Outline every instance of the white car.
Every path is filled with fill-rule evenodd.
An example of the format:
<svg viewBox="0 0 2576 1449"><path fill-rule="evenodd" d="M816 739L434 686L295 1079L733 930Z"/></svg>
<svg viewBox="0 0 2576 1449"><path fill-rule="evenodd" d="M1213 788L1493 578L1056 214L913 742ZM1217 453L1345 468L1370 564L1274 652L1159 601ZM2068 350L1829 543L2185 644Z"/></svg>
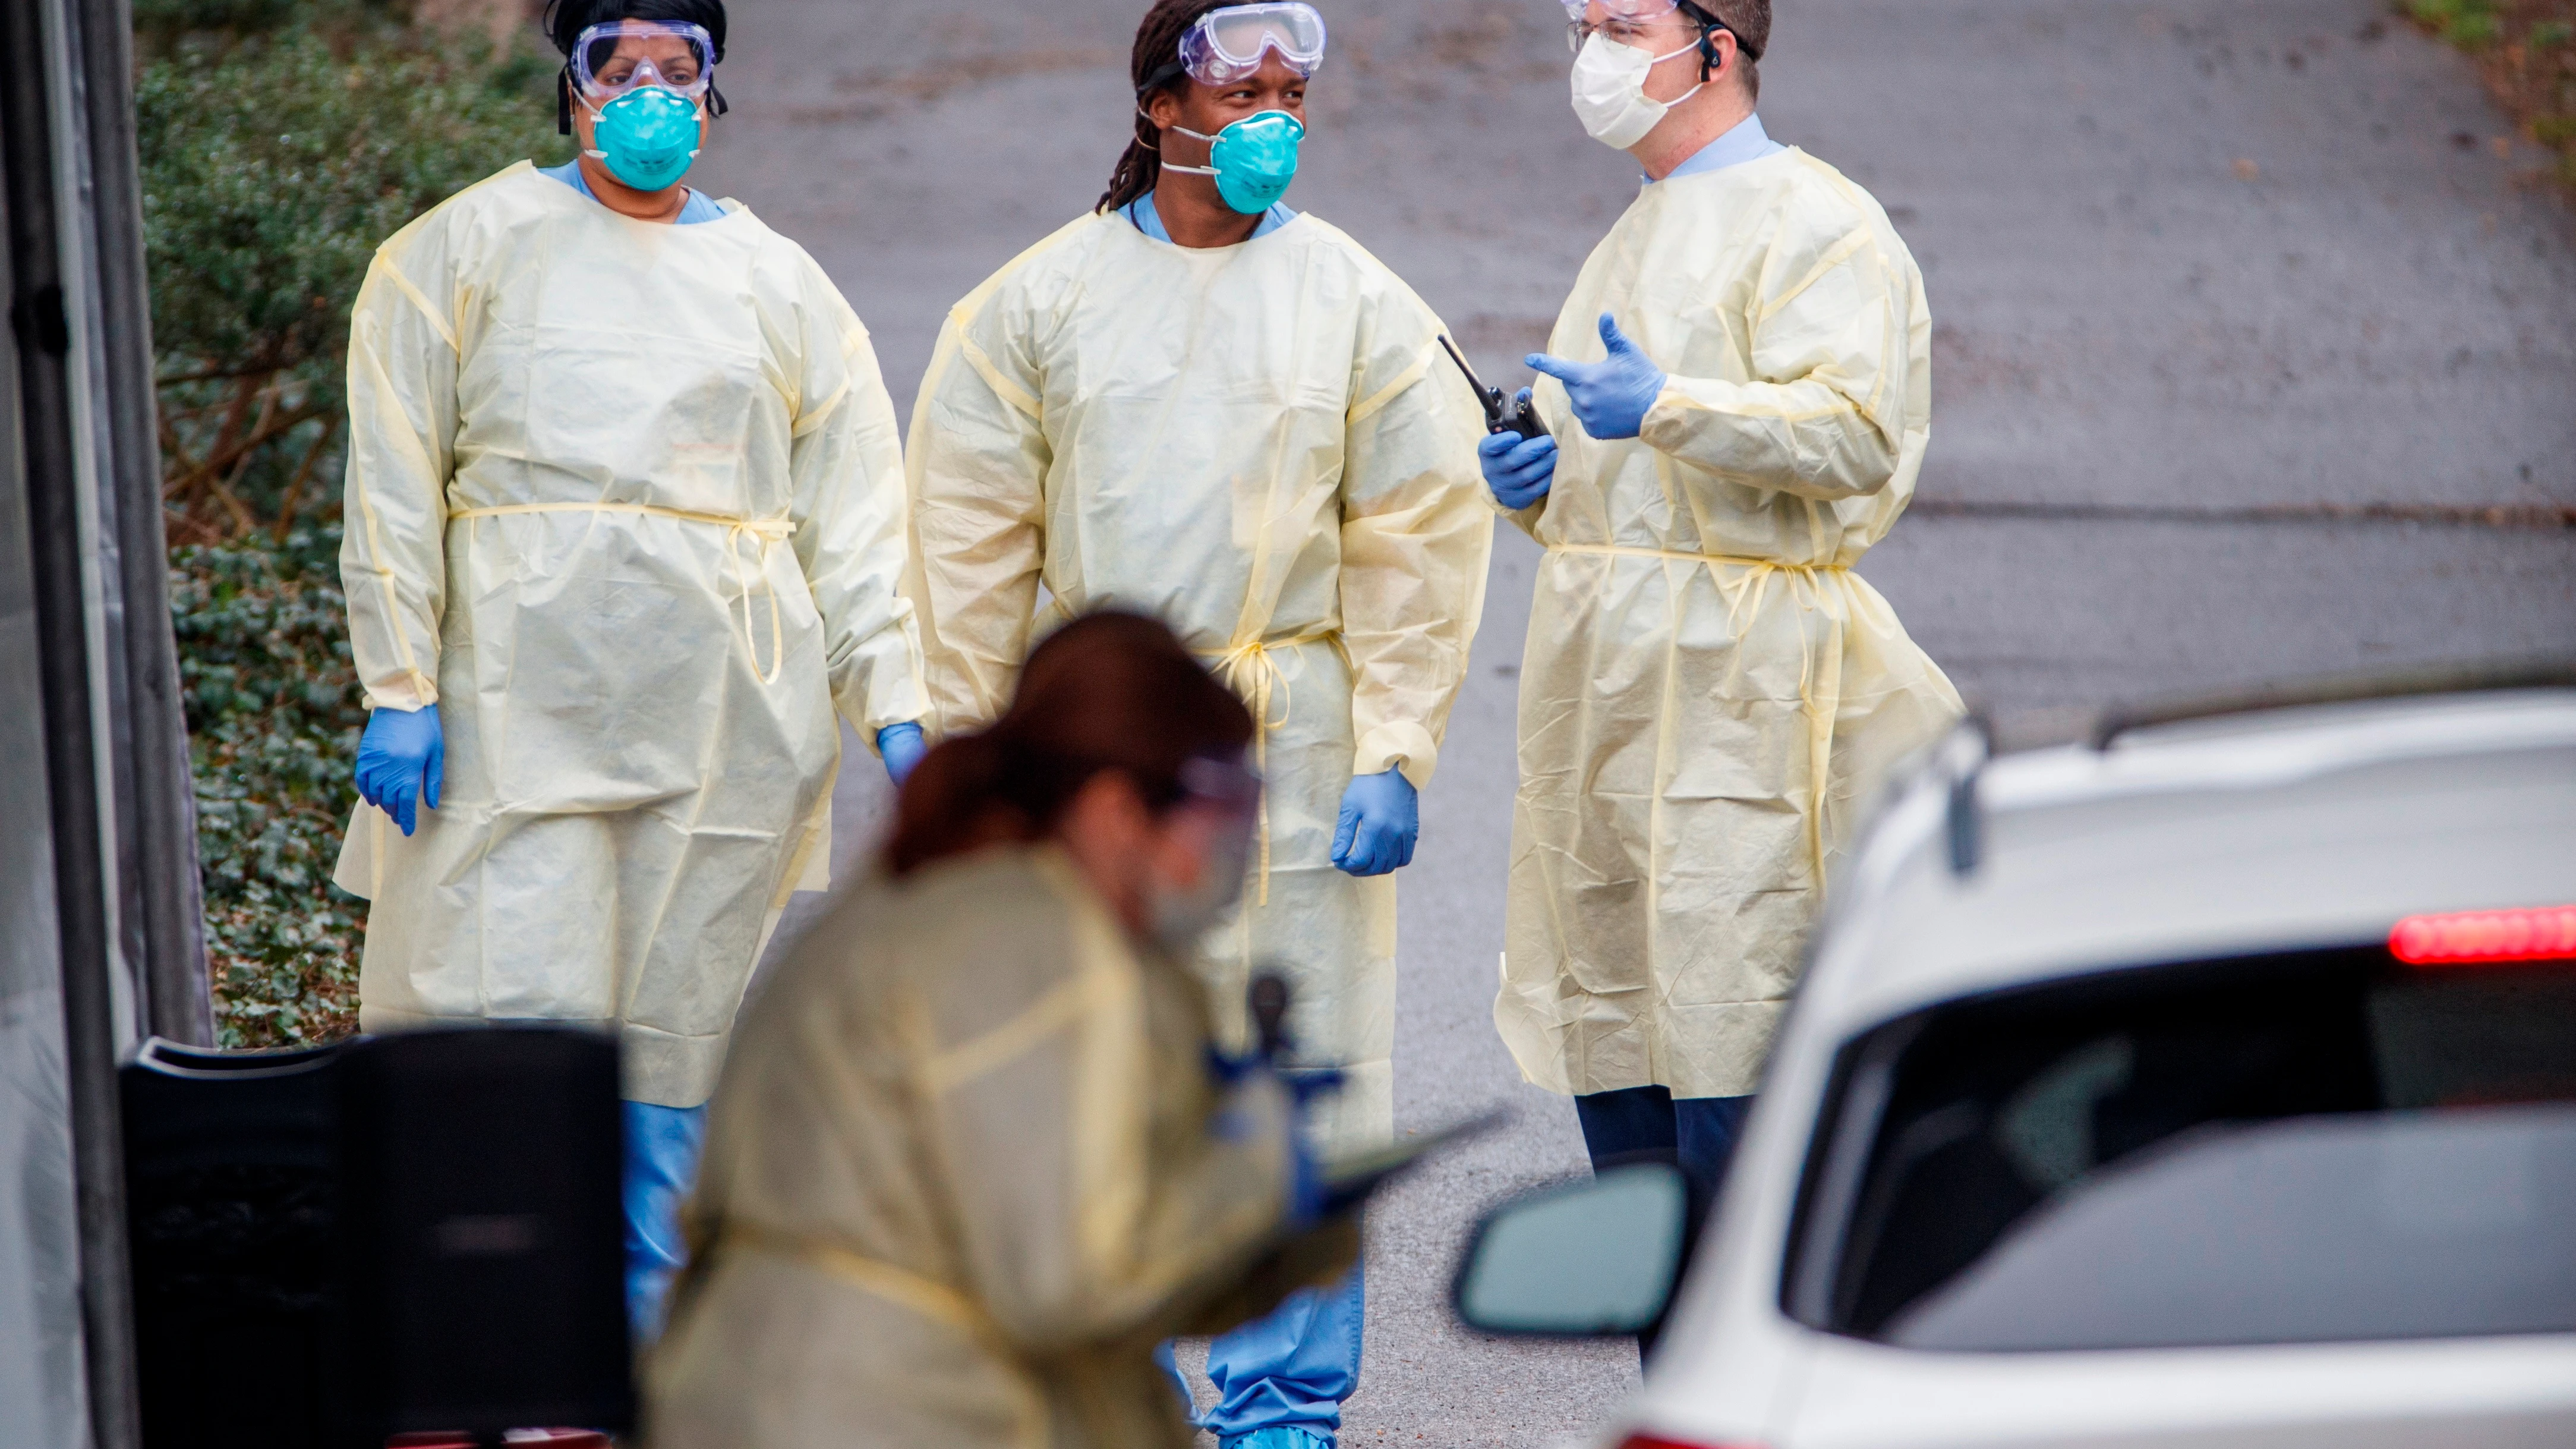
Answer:
<svg viewBox="0 0 2576 1449"><path fill-rule="evenodd" d="M2576 1446L2576 671L2489 687L2264 708L2178 710L2109 726L2093 744L1988 758L1970 729L1892 797L1842 875L1719 1207L1668 1316L1642 1392L1600 1441L1633 1449L1895 1449L1899 1446L2335 1446ZM1646 1165L1537 1195L1488 1216L1459 1271L1459 1315L1490 1332L1631 1332L1663 1316L1686 1239L1676 1174Z"/></svg>

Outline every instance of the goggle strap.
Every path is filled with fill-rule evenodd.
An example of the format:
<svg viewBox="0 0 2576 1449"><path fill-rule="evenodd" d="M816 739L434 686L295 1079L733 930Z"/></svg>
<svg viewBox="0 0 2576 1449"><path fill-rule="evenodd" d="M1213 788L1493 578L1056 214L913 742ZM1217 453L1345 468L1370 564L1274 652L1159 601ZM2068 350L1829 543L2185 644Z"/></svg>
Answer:
<svg viewBox="0 0 2576 1449"><path fill-rule="evenodd" d="M1185 73L1186 67L1182 61L1176 58L1159 67L1137 86L1136 93L1140 100L1148 93L1166 84L1173 79Z"/></svg>

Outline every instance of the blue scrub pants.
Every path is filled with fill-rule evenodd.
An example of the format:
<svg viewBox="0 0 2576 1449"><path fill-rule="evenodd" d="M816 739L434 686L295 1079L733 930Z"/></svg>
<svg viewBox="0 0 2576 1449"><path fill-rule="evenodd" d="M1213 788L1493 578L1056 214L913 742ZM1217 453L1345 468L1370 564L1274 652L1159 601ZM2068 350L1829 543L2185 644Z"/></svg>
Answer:
<svg viewBox="0 0 2576 1449"><path fill-rule="evenodd" d="M1648 1156L1677 1163L1690 1189L1694 1224L1713 1205L1753 1101L1751 1096L1674 1099L1666 1087L1651 1086L1576 1096L1574 1100L1590 1160L1596 1172L1626 1159Z"/></svg>
<svg viewBox="0 0 2576 1449"><path fill-rule="evenodd" d="M1215 1406L1197 1418L1198 1425L1216 1436L1221 1449L1304 1449L1335 1444L1341 1404L1355 1388L1361 1365L1365 1294L1363 1265L1355 1265L1344 1283L1330 1289L1298 1290L1266 1317L1241 1326L1212 1341L1206 1369L1218 1395Z"/></svg>
<svg viewBox="0 0 2576 1449"><path fill-rule="evenodd" d="M704 1140L707 1107L678 1108L628 1101L622 1103L624 1148L623 1188L627 1297L633 1341L640 1347L658 1337L665 1295L686 1258L678 1212L693 1184Z"/></svg>

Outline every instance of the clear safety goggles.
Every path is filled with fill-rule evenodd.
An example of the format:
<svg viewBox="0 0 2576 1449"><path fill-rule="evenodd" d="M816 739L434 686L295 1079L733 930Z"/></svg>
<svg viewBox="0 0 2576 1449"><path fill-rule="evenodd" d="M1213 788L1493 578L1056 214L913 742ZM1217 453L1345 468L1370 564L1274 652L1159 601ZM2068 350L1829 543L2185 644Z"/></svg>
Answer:
<svg viewBox="0 0 2576 1449"><path fill-rule="evenodd" d="M694 99L711 90L717 51L709 32L695 24L632 19L596 24L582 31L571 51L569 66L574 88L595 102L619 97L642 85L657 85Z"/></svg>
<svg viewBox="0 0 2576 1449"><path fill-rule="evenodd" d="M1326 49L1326 26L1319 12L1301 0L1272 0L1268 3L1230 6L1205 13L1182 38L1178 48L1179 66L1193 78L1210 86L1232 84L1258 72L1266 54L1274 52L1302 77L1310 77L1320 65Z"/></svg>
<svg viewBox="0 0 2576 1449"><path fill-rule="evenodd" d="M1679 9L1678 0L1560 0L1568 19L1567 42L1569 50L1578 53L1593 34L1603 34L1613 42L1652 50L1648 42L1654 23ZM1597 23L1586 19L1590 3L1598 3L1605 17Z"/></svg>

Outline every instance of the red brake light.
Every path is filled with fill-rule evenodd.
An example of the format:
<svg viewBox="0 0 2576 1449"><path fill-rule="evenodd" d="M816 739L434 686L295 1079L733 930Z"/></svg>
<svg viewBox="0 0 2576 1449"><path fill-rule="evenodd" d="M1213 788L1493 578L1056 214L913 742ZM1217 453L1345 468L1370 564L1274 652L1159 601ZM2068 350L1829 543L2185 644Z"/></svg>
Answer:
<svg viewBox="0 0 2576 1449"><path fill-rule="evenodd" d="M2576 958L2576 905L2560 907L2411 916L2399 921L2390 934L2389 949L2399 960L2418 965L2456 965L2523 962Z"/></svg>
<svg viewBox="0 0 2576 1449"><path fill-rule="evenodd" d="M1755 1449L1755 1446L1702 1444L1678 1440L1640 1432L1631 1434L1621 1442L1619 1449Z"/></svg>

